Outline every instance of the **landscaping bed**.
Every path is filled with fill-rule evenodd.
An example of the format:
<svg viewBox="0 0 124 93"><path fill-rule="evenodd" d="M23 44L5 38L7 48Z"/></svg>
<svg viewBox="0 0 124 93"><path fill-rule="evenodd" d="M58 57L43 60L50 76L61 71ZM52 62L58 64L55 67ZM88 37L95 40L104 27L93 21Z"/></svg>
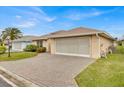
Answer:
<svg viewBox="0 0 124 93"><path fill-rule="evenodd" d="M9 58L7 53L3 54L0 55L0 61L9 61L22 59L29 58L37 55L37 53L35 52L12 52L11 54L11 58L10 56Z"/></svg>

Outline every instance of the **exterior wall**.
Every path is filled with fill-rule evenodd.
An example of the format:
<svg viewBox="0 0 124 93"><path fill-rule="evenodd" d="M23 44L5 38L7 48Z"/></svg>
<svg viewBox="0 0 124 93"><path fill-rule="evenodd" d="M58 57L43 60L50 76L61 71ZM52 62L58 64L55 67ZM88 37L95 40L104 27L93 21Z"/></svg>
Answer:
<svg viewBox="0 0 124 93"><path fill-rule="evenodd" d="M118 45L117 41L113 41L114 48L115 47L119 46Z"/></svg>
<svg viewBox="0 0 124 93"><path fill-rule="evenodd" d="M55 54L56 50L56 48L55 39L50 39L50 50L51 54Z"/></svg>
<svg viewBox="0 0 124 93"><path fill-rule="evenodd" d="M30 44L37 45L37 41L32 41L32 43Z"/></svg>
<svg viewBox="0 0 124 93"><path fill-rule="evenodd" d="M114 44L113 41L104 37L100 36L96 37L98 36L94 35L92 37L92 43L91 41L92 48L91 49L92 53L91 51L91 57L93 58L97 58L101 57L101 53L104 52L104 53L108 53L108 48L112 45Z"/></svg>
<svg viewBox="0 0 124 93"><path fill-rule="evenodd" d="M50 43L49 45L49 40L43 40L42 45L43 43L43 47L46 47L46 51L49 52L50 51L49 47Z"/></svg>
<svg viewBox="0 0 124 93"><path fill-rule="evenodd" d="M22 42L13 42L12 45L12 51L21 51Z"/></svg>
<svg viewBox="0 0 124 93"><path fill-rule="evenodd" d="M90 57L95 58L99 58L100 56L100 38L96 37L96 35L92 35L94 36L89 36L90 38ZM51 49L50 47L51 53L51 54L55 54L56 50L56 44L55 39L50 39L50 45Z"/></svg>
<svg viewBox="0 0 124 93"><path fill-rule="evenodd" d="M122 46L124 46L124 41L122 41Z"/></svg>
<svg viewBox="0 0 124 93"><path fill-rule="evenodd" d="M32 42L32 44L37 45L37 46L40 46L41 44L42 43L42 45L43 47L46 47L46 50L47 52L50 52L50 39L47 40L37 40ZM40 43L40 42L42 42ZM40 44L40 45L39 44Z"/></svg>
<svg viewBox="0 0 124 93"><path fill-rule="evenodd" d="M26 46L32 44L32 42L22 42L21 48L22 52L25 47L26 49Z"/></svg>
<svg viewBox="0 0 124 93"><path fill-rule="evenodd" d="M106 53L108 53L108 48L115 43L111 40L104 37L100 36L100 51Z"/></svg>
<svg viewBox="0 0 124 93"><path fill-rule="evenodd" d="M91 57L94 58L99 58L100 56L100 38L95 35L92 35L91 38Z"/></svg>
<svg viewBox="0 0 124 93"><path fill-rule="evenodd" d="M112 40L105 38L101 36L91 35L93 36L89 36L90 38L90 57L95 58L99 58L101 55L101 51L103 51L107 52L108 47L112 45L113 44ZM56 52L56 43L55 39L50 39L46 40L43 40L43 47L46 47L48 53L49 51L51 54L55 54ZM100 46L103 45L102 47ZM35 42L34 44L36 44Z"/></svg>
<svg viewBox="0 0 124 93"><path fill-rule="evenodd" d="M42 40L35 40L37 41L32 41L32 44L39 46L37 47L42 47L43 45L42 44Z"/></svg>
<svg viewBox="0 0 124 93"><path fill-rule="evenodd" d="M33 42L13 42L12 47L12 51L23 51L24 48L28 45L32 43Z"/></svg>

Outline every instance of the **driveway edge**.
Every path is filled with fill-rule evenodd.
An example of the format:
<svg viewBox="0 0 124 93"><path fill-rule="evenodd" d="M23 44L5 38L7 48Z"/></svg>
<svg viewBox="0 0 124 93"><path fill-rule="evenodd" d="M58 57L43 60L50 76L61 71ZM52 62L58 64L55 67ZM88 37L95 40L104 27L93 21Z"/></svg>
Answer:
<svg viewBox="0 0 124 93"><path fill-rule="evenodd" d="M0 75L1 73L0 77L4 79L7 83L14 87L39 87L39 86L21 77L11 72L0 66Z"/></svg>

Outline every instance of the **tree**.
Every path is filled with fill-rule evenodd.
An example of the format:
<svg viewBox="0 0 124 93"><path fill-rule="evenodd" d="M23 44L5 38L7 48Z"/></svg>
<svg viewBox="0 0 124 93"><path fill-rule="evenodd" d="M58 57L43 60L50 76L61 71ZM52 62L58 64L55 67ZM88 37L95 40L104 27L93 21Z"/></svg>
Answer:
<svg viewBox="0 0 124 93"><path fill-rule="evenodd" d="M8 27L9 28L5 28L4 32L3 30L1 36L3 41L7 41L8 47L8 57L10 57L10 48L11 50L13 40L17 39L22 37L22 33L18 28ZM11 43L11 44L10 45L10 43Z"/></svg>

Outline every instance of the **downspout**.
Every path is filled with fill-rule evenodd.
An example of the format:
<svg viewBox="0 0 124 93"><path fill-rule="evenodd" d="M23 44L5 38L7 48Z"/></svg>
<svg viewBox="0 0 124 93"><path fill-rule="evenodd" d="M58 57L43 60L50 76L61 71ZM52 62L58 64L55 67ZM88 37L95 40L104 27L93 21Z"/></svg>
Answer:
<svg viewBox="0 0 124 93"><path fill-rule="evenodd" d="M99 51L99 57L101 57L101 53L100 42L100 37L98 33L96 33L96 36L98 40L98 44L99 48L98 53Z"/></svg>

